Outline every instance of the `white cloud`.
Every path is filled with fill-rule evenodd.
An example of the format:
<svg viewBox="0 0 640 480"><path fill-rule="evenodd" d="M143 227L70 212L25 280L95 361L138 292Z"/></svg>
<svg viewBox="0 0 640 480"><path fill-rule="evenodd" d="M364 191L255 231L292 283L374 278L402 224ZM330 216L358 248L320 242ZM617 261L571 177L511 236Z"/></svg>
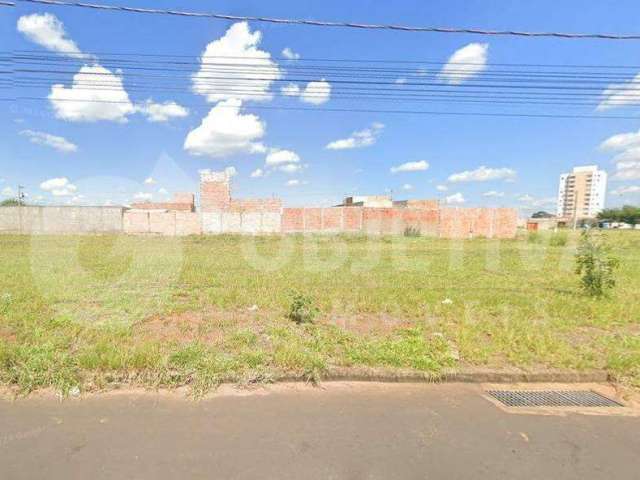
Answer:
<svg viewBox="0 0 640 480"><path fill-rule="evenodd" d="M280 165L276 167L276 169L282 172L289 174L297 173L303 169L303 166L295 163L290 163L288 164Z"/></svg>
<svg viewBox="0 0 640 480"><path fill-rule="evenodd" d="M67 38L64 26L55 15L48 13L42 14L34 14L22 16L18 19L17 26L18 31L24 35L31 41L49 50L68 56L78 58L88 58L80 50L73 40Z"/></svg>
<svg viewBox="0 0 640 480"><path fill-rule="evenodd" d="M281 88L281 93L286 96L299 96L301 92L301 90L298 84L293 83L289 83Z"/></svg>
<svg viewBox="0 0 640 480"><path fill-rule="evenodd" d="M308 182L306 181L302 181L297 179L293 179L288 181L287 181L285 185L289 187L292 187L304 185L308 184Z"/></svg>
<svg viewBox="0 0 640 480"><path fill-rule="evenodd" d="M640 193L640 185L631 185L629 186L622 186L612 191L611 192L612 195L620 195L633 194Z"/></svg>
<svg viewBox="0 0 640 480"><path fill-rule="evenodd" d="M152 200L153 196L153 194L152 193L144 192L139 192L134 195L133 199L139 201L148 201Z"/></svg>
<svg viewBox="0 0 640 480"><path fill-rule="evenodd" d="M448 191L448 187L445 185L440 184L442 185L437 185L436 188L437 191L444 192Z"/></svg>
<svg viewBox="0 0 640 480"><path fill-rule="evenodd" d="M48 97L55 111L55 116L61 119L78 122L112 121L121 122L127 122L127 116L136 110L123 86L122 78L109 70L97 64L91 66L84 65L74 76L72 85L68 88L61 84L52 85L51 91ZM109 84L108 89L102 88L105 84Z"/></svg>
<svg viewBox="0 0 640 480"><path fill-rule="evenodd" d="M173 101L167 101L163 103L156 103L149 99L147 101L136 106L136 110L146 116L149 121L155 123L166 122L173 118L182 118L188 116L189 110Z"/></svg>
<svg viewBox="0 0 640 480"><path fill-rule="evenodd" d="M40 188L45 191L50 192L54 196L70 196L76 193L77 187L71 183L66 177L59 177L57 178L53 178L45 181L40 184Z"/></svg>
<svg viewBox="0 0 640 480"><path fill-rule="evenodd" d="M262 143L258 142L265 134L265 123L256 115L239 113L243 103L237 99L230 99L221 102L214 106L198 127L189 132L184 143L184 149L193 155L203 155L215 158L244 153L249 154L264 152L266 149Z"/></svg>
<svg viewBox="0 0 640 480"><path fill-rule="evenodd" d="M76 195L67 201L67 204L74 204L76 205L82 203L85 198L85 196L83 195Z"/></svg>
<svg viewBox="0 0 640 480"><path fill-rule="evenodd" d="M445 198L445 202L448 204L461 204L465 202L465 199L462 193L458 192L458 193L453 194Z"/></svg>
<svg viewBox="0 0 640 480"><path fill-rule="evenodd" d="M19 133L28 138L31 143L51 147L60 152L65 153L72 153L77 151L79 147L62 137L53 135L43 132L28 130L24 130Z"/></svg>
<svg viewBox="0 0 640 480"><path fill-rule="evenodd" d="M237 171L235 167L231 166L224 168L224 171L229 179L237 175L238 172Z"/></svg>
<svg viewBox="0 0 640 480"><path fill-rule="evenodd" d="M429 168L429 163L423 160L421 161L407 162L397 166L391 167L390 172L393 174L400 172L407 172L424 171Z"/></svg>
<svg viewBox="0 0 640 480"><path fill-rule="evenodd" d="M157 182L153 177L149 177L144 180L144 184L149 185L153 185L157 183Z"/></svg>
<svg viewBox="0 0 640 480"><path fill-rule="evenodd" d="M282 56L290 60L296 60L300 59L301 56L290 48L288 47L287 47L282 50Z"/></svg>
<svg viewBox="0 0 640 480"><path fill-rule="evenodd" d="M602 99L597 108L600 111L612 108L634 105L640 105L640 72L631 80L629 82L617 84L612 84L602 92Z"/></svg>
<svg viewBox="0 0 640 480"><path fill-rule="evenodd" d="M626 161L617 163L616 168L617 169L614 175L614 179L619 180L636 180L640 179L640 160L636 161Z"/></svg>
<svg viewBox="0 0 640 480"><path fill-rule="evenodd" d="M633 132L625 133L614 135L610 137L601 143L600 148L604 150L622 150L633 147L640 147L640 130L637 132Z"/></svg>
<svg viewBox="0 0 640 480"><path fill-rule="evenodd" d="M165 188L161 188L159 189L158 190L158 194L165 196L169 194L168 190Z"/></svg>
<svg viewBox="0 0 640 480"><path fill-rule="evenodd" d="M265 163L268 166L273 166L285 164L290 163L297 163L301 160L298 154L294 152L289 150L273 148L269 153L266 158Z"/></svg>
<svg viewBox="0 0 640 480"><path fill-rule="evenodd" d="M494 180L513 180L516 176L516 171L509 168L489 168L485 166L481 166L474 170L468 170L450 175L448 179L451 182L478 182Z"/></svg>
<svg viewBox="0 0 640 480"><path fill-rule="evenodd" d="M331 93L331 85L324 78L318 81L309 82L304 90L300 95L301 102L317 105L323 104L329 101Z"/></svg>
<svg viewBox="0 0 640 480"><path fill-rule="evenodd" d="M489 45L485 43L471 43L456 51L449 59L438 75L440 79L454 85L460 84L473 77L476 76L486 69Z"/></svg>
<svg viewBox="0 0 640 480"><path fill-rule="evenodd" d="M486 197L504 197L504 192L500 192L493 190L485 192L482 195Z"/></svg>
<svg viewBox="0 0 640 480"><path fill-rule="evenodd" d="M258 48L263 34L259 31L251 32L248 22L240 22L232 25L222 37L208 44L201 58L201 65L199 71L192 76L193 91L206 97L208 101L215 102L232 98L250 101L266 101L272 98L270 90L272 82L281 78L282 73L278 65L273 61L269 53ZM224 63L224 76L216 73L220 63Z"/></svg>
<svg viewBox="0 0 640 480"><path fill-rule="evenodd" d="M536 198L528 194L523 194L525 195L520 195L517 199L518 201L531 207L535 207L537 208L547 206L551 206L556 205L557 201L557 197L552 197Z"/></svg>
<svg viewBox="0 0 640 480"><path fill-rule="evenodd" d="M407 183L402 186L402 190L409 191L413 190L413 185Z"/></svg>
<svg viewBox="0 0 640 480"><path fill-rule="evenodd" d="M259 168L255 169L250 175L251 178L258 178L263 177L265 173L263 169Z"/></svg>
<svg viewBox="0 0 640 480"><path fill-rule="evenodd" d="M359 148L365 147L373 145L384 128L383 124L375 121L369 128L353 132L350 137L334 141L326 145L325 149L335 150Z"/></svg>
<svg viewBox="0 0 640 480"><path fill-rule="evenodd" d="M0 193L4 196L8 196L6 197L13 196L14 196L14 192L12 188L8 186L4 188L3 188L1 192Z"/></svg>
<svg viewBox="0 0 640 480"><path fill-rule="evenodd" d="M612 178L619 180L633 180L640 179L640 130L637 132L631 132L614 135L610 137L600 144L600 149L612 151L621 151L612 159L616 164L616 171Z"/></svg>

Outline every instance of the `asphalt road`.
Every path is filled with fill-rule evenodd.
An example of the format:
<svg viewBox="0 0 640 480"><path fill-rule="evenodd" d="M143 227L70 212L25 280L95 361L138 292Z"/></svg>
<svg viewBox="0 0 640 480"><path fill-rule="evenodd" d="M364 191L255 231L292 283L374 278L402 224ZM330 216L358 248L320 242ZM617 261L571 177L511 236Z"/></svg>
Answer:
<svg viewBox="0 0 640 480"><path fill-rule="evenodd" d="M269 393L223 394L197 402L169 394L114 394L64 401L42 397L0 402L0 479L25 479L263 479L511 479L640 479L640 417L572 415L568 416L509 414L484 398L478 385L366 385L342 384L323 389L279 387Z"/></svg>

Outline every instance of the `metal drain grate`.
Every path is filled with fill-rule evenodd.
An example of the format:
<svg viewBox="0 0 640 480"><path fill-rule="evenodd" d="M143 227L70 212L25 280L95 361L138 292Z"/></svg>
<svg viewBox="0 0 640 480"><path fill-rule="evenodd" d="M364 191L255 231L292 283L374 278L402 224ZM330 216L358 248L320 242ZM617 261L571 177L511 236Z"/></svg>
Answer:
<svg viewBox="0 0 640 480"><path fill-rule="evenodd" d="M525 391L503 390L494 390L486 392L505 405L511 407L622 407L623 405L600 394L592 391Z"/></svg>

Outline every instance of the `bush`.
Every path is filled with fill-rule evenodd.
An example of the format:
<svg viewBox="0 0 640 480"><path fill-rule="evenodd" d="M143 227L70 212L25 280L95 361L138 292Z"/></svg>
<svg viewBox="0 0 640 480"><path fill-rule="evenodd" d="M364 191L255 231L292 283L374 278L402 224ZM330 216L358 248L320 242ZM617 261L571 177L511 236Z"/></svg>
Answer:
<svg viewBox="0 0 640 480"><path fill-rule="evenodd" d="M610 247L588 230L582 231L580 242L576 256L576 273L581 275L581 279L582 287L586 294L598 297L604 295L607 290L615 286L614 272L620 262L610 254Z"/></svg>
<svg viewBox="0 0 640 480"><path fill-rule="evenodd" d="M421 236L421 232L419 228L420 227L411 226L407 226L404 231L404 236L407 237L417 237Z"/></svg>
<svg viewBox="0 0 640 480"><path fill-rule="evenodd" d="M296 293L293 298L288 314L288 318L299 324L308 323L312 323L319 312L318 308L314 304L313 300L309 297L299 293Z"/></svg>
<svg viewBox="0 0 640 480"><path fill-rule="evenodd" d="M550 246L561 247L566 245L568 241L568 237L566 233L557 233L553 235L552 235L549 242Z"/></svg>
<svg viewBox="0 0 640 480"><path fill-rule="evenodd" d="M539 243L541 240L541 236L538 232L534 231L530 232L529 232L527 236L527 241L530 243Z"/></svg>

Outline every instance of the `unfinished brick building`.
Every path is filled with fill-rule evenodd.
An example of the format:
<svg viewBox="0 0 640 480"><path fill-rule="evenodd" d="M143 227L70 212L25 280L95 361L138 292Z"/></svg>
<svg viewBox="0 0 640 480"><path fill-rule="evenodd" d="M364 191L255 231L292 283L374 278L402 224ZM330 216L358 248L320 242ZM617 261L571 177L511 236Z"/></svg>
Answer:
<svg viewBox="0 0 640 480"><path fill-rule="evenodd" d="M442 207L437 200L410 200L392 203L387 207L377 207L358 206L358 202L345 202L347 206L325 207L284 208L279 198L251 199L232 199L230 187L230 176L224 172L205 172L201 173L199 221L202 233L209 234L231 233L254 234L297 233L335 233L402 234L410 228L422 235L450 238L471 238L480 236L490 238L514 238L517 227L517 213L515 209L505 208L470 208Z"/></svg>

